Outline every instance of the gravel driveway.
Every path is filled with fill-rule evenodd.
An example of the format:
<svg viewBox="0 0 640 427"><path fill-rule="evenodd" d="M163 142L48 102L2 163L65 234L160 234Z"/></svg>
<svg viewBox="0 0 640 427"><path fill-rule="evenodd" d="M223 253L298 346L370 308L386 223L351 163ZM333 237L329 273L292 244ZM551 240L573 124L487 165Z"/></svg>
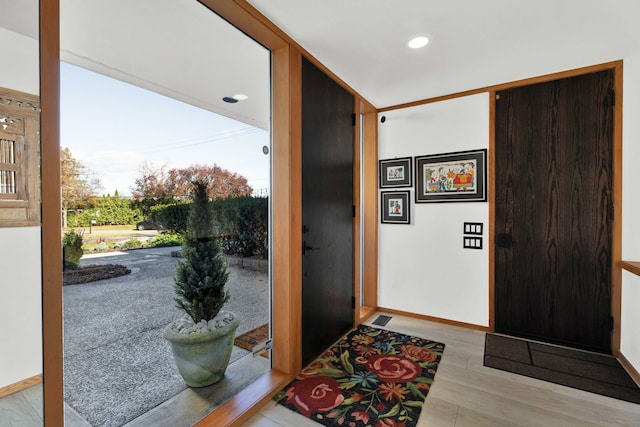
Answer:
<svg viewBox="0 0 640 427"><path fill-rule="evenodd" d="M64 362L65 402L93 426L120 426L170 398L186 388L174 364L169 346L162 337L162 329L169 323L183 314L175 307L173 286L176 264L181 260L170 255L178 247L145 249L84 256L80 265L97 264L121 264L131 269L131 274L112 279L63 287L64 326ZM266 272L253 271L231 266L227 287L232 297L223 309L235 312L242 320L236 334L241 334L269 321L269 280ZM245 350L234 347L232 362L248 354Z"/></svg>

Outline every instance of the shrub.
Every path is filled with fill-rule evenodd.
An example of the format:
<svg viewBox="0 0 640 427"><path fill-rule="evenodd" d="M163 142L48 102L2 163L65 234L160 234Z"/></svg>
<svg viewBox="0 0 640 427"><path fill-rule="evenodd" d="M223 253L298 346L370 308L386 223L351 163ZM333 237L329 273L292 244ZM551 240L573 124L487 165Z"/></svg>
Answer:
<svg viewBox="0 0 640 427"><path fill-rule="evenodd" d="M190 208L190 204L184 203L178 203L170 205L163 205L153 206L151 209L149 219L154 223L166 230L173 233L184 234L186 230L188 217Z"/></svg>
<svg viewBox="0 0 640 427"><path fill-rule="evenodd" d="M137 239L129 239L123 243L121 247L124 249L134 249L142 247L143 244L144 243Z"/></svg>
<svg viewBox="0 0 640 427"><path fill-rule="evenodd" d="M96 252L104 252L114 248L117 247L117 243L101 241L96 243L83 245L83 250L85 253Z"/></svg>
<svg viewBox="0 0 640 427"><path fill-rule="evenodd" d="M110 248L109 244L105 242L99 242L94 248L95 251L98 252L104 252L109 250Z"/></svg>
<svg viewBox="0 0 640 427"><path fill-rule="evenodd" d="M160 234L152 238L147 241L147 245L150 247L159 247L178 246L182 244L182 238L179 234L175 233L163 233L165 234Z"/></svg>
<svg viewBox="0 0 640 427"><path fill-rule="evenodd" d="M91 219L91 215L88 211L82 212L77 212L69 211L67 217L67 226L73 228L84 227L88 227Z"/></svg>
<svg viewBox="0 0 640 427"><path fill-rule="evenodd" d="M268 198L240 197L214 201L213 205L220 224L220 231L224 252L229 255L239 255L245 257L260 256L266 259L268 255Z"/></svg>
<svg viewBox="0 0 640 427"><path fill-rule="evenodd" d="M97 221L95 225L121 225L134 224L142 219L142 213L140 209L132 207L132 202L126 198L120 198L118 195L112 196L107 195L97 199L91 208L81 211L69 211L67 218L67 225L70 227L88 227L91 220Z"/></svg>
<svg viewBox="0 0 640 427"><path fill-rule="evenodd" d="M210 205L219 228L220 243L224 253L228 255L239 255L245 257L260 256L265 259L268 257L268 198L237 197L211 201ZM167 230L181 234L185 232L190 205L182 203L173 205L157 206L152 208L150 219Z"/></svg>
<svg viewBox="0 0 640 427"><path fill-rule="evenodd" d="M72 230L65 233L62 240L63 254L63 265L64 269L77 269L81 258L83 254L82 243L83 239L81 233Z"/></svg>

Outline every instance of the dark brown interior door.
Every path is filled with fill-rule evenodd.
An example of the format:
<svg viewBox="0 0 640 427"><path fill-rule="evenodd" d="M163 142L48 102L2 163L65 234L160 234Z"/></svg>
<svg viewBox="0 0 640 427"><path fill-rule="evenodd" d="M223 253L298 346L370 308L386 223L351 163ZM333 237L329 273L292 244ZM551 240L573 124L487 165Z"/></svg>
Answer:
<svg viewBox="0 0 640 427"><path fill-rule="evenodd" d="M302 360L305 365L327 348L353 326L353 310L352 306L353 284L353 131L354 97L307 60L303 60L302 71L302 221L303 225L302 290Z"/></svg>
<svg viewBox="0 0 640 427"><path fill-rule="evenodd" d="M606 353L611 353L611 275L613 107L615 100L612 71L604 71L565 79L502 91L498 94L496 102L495 187L496 198L495 211L495 323L497 332Z"/></svg>

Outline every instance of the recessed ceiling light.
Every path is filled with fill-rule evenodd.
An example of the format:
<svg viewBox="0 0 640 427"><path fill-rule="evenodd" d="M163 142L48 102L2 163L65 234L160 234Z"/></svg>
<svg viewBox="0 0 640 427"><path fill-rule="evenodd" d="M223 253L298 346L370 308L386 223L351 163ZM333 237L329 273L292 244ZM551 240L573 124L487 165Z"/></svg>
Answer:
<svg viewBox="0 0 640 427"><path fill-rule="evenodd" d="M248 96L244 94L237 94L233 96L227 96L223 97L223 101L229 103L236 103L240 101L244 101L244 100L248 99Z"/></svg>
<svg viewBox="0 0 640 427"><path fill-rule="evenodd" d="M430 41L428 36L424 35L421 35L413 37L406 43L409 48L416 49L421 48L427 45Z"/></svg>

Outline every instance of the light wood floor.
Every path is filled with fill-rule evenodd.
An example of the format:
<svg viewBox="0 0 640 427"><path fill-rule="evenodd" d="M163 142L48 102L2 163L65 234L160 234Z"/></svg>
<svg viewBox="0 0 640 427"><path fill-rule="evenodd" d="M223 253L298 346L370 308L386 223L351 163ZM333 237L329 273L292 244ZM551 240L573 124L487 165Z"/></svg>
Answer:
<svg viewBox="0 0 640 427"><path fill-rule="evenodd" d="M439 427L520 426L640 426L640 405L634 404L500 371L482 366L484 342L484 333L477 331L393 315L392 319L385 328L445 343L446 349L436 375L435 381L423 407L418 427L435 426ZM42 424L41 403L41 386L37 386L19 393L0 399L0 426L34 426ZM244 427L296 427L317 426L319 425L271 401L256 415L246 423Z"/></svg>
<svg viewBox="0 0 640 427"><path fill-rule="evenodd" d="M445 352L437 372L434 384L427 397L417 427L436 426L441 427L515 426L640 426L640 405L630 403L489 368L483 366L484 333L467 329L393 315L386 328L392 330L445 343ZM271 401L246 423L244 427L302 427L320 425ZM374 315L370 320L374 320L378 315Z"/></svg>

